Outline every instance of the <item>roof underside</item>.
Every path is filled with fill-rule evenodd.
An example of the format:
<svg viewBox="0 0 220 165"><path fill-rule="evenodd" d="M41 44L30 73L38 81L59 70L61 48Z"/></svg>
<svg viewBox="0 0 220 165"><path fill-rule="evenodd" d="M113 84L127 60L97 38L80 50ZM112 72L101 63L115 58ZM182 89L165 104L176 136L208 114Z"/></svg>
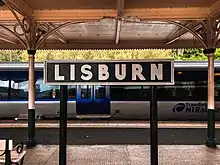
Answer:
<svg viewBox="0 0 220 165"><path fill-rule="evenodd" d="M40 29L46 32L67 22L73 22L59 29L60 30L47 38L39 48L42 49L113 49L160 48L195 48L204 46L193 35L181 27L171 23L170 21L176 21L196 31L200 29L202 25L200 21L206 20L210 17L217 16L220 12L220 0L133 0L79 0L4 0L7 4L12 4L13 8L20 12L19 18L23 18L24 15L33 17L35 21L41 25ZM0 26L0 49L27 49L9 31ZM21 27L15 26L17 22L11 11L10 11L6 5L0 7L0 24L12 31L16 30L19 34L21 34ZM24 36L20 35L21 39L25 40Z"/></svg>

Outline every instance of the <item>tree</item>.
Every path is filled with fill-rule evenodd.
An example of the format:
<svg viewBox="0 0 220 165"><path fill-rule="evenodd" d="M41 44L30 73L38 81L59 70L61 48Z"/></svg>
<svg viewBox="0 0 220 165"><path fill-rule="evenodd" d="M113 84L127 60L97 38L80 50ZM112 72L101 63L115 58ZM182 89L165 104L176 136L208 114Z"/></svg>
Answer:
<svg viewBox="0 0 220 165"><path fill-rule="evenodd" d="M203 49L181 49L183 50L178 50L178 53L172 52L176 55L174 55L174 59L177 60L207 60L207 58L203 53Z"/></svg>
<svg viewBox="0 0 220 165"><path fill-rule="evenodd" d="M21 50L1 50L0 53L0 61L7 62L14 62L21 61L23 55L23 51Z"/></svg>
<svg viewBox="0 0 220 165"><path fill-rule="evenodd" d="M57 60L82 60L95 59L99 60L110 59L139 59L166 58L170 58L171 50L64 50L60 51L54 50L46 50L48 51L43 50L39 50L36 54L36 58L35 56L36 61L41 62L47 59L48 60L52 60L50 59ZM28 55L26 54L25 53L21 61L26 62L24 61L28 61Z"/></svg>
<svg viewBox="0 0 220 165"><path fill-rule="evenodd" d="M125 59L123 60L134 59L145 59L172 58L176 60L207 60L207 57L203 54L203 50L201 49L171 49L163 50L165 49L159 50L160 49L154 50L150 49L152 50L38 50L36 54L35 59L37 62L42 62L47 59L48 60L81 60L86 59L84 60L93 59L101 60L108 59L114 59L118 60ZM28 55L26 50L1 50L0 53L0 61L5 62L9 61L18 62L27 62L28 60ZM220 49L216 49L215 58L216 60L220 60Z"/></svg>
<svg viewBox="0 0 220 165"><path fill-rule="evenodd" d="M220 60L220 49L216 49L215 55L215 59Z"/></svg>

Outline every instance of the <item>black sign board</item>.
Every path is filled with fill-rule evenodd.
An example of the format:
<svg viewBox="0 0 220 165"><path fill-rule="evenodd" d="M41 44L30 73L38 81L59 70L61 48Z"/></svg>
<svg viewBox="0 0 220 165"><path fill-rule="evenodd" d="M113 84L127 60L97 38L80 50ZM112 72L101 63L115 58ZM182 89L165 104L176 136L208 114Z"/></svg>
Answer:
<svg viewBox="0 0 220 165"><path fill-rule="evenodd" d="M44 83L51 85L81 85L85 84L90 85L174 85L174 60L142 60L116 61L110 60L106 61L100 60L101 61L85 60L81 61L77 60L78 61L45 61L44 72Z"/></svg>

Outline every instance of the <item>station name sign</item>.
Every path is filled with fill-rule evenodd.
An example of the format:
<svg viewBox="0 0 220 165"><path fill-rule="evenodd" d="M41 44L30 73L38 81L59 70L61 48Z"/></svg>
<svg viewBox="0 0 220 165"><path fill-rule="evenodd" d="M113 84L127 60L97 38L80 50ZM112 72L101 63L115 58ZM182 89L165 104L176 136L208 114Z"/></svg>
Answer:
<svg viewBox="0 0 220 165"><path fill-rule="evenodd" d="M113 60L105 61L100 61L86 60L84 61L45 61L44 68L44 83L51 85L174 85L174 60L146 60L112 61Z"/></svg>

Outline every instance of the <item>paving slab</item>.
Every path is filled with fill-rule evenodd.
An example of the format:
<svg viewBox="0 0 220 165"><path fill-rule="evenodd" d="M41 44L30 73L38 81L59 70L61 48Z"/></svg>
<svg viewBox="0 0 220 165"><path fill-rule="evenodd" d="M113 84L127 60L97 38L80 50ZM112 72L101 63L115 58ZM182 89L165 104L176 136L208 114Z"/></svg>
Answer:
<svg viewBox="0 0 220 165"><path fill-rule="evenodd" d="M67 165L150 165L150 145L67 145ZM159 145L159 165L220 165L220 148L212 149L208 148L203 145ZM59 165L59 145L39 145L34 148L27 150L27 154L25 158L24 165Z"/></svg>

